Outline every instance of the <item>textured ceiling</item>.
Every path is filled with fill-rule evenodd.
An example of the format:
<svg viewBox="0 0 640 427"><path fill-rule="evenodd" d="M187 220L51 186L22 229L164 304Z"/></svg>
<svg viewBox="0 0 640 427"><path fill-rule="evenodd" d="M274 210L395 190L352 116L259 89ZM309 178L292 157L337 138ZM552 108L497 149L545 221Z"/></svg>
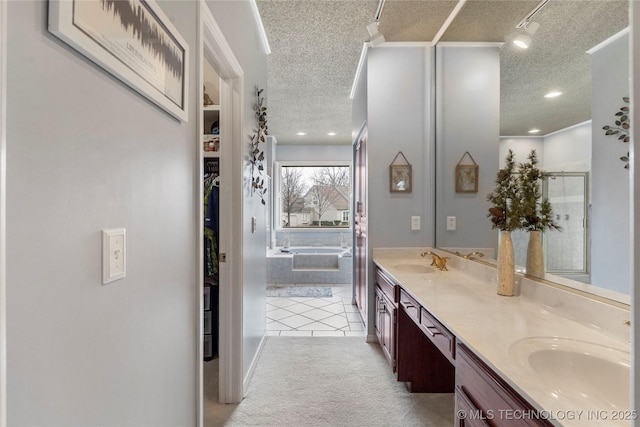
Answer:
<svg viewBox="0 0 640 427"><path fill-rule="evenodd" d="M257 0L258 6L272 50L268 60L268 80L266 94L269 111L269 131L282 144L318 143L329 144L351 144L351 103L349 96L363 44L369 37L365 26L372 22L379 0ZM590 119L590 60L585 51L628 26L628 0L551 0L533 19L541 24L528 51L518 50L507 42L501 49L501 135L526 135L529 129L536 127L544 134ZM539 1L521 0L468 0L440 41L469 41L510 42L517 33L515 26ZM379 26L387 41L432 41L458 1L422 0L418 1L386 0ZM542 96L551 89L558 89L565 93L562 97L547 101ZM297 136L296 132L305 132L306 136ZM327 132L335 132L336 136L328 136Z"/></svg>

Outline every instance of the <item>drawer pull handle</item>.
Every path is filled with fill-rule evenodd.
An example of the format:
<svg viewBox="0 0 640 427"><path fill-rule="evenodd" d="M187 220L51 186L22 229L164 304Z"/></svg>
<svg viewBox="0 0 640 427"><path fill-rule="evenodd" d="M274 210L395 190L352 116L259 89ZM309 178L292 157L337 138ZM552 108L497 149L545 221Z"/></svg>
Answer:
<svg viewBox="0 0 640 427"><path fill-rule="evenodd" d="M437 335L442 335L442 333L434 326L426 326L427 330L432 337L434 337Z"/></svg>
<svg viewBox="0 0 640 427"><path fill-rule="evenodd" d="M411 308L415 308L415 306L409 303L403 302L403 305L406 306L404 307L408 309Z"/></svg>
<svg viewBox="0 0 640 427"><path fill-rule="evenodd" d="M378 312L383 313L386 311L386 307L385 304L380 304L378 310Z"/></svg>

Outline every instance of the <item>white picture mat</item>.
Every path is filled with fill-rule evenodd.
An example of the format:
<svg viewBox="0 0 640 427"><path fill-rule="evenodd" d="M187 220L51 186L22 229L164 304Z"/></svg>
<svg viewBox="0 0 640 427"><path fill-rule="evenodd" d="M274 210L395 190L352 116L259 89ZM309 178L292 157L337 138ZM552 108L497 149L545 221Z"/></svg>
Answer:
<svg viewBox="0 0 640 427"><path fill-rule="evenodd" d="M144 96L180 120L187 121L189 58L189 47L166 16L153 0L133 0L118 5L134 5L136 10L142 10L144 22L149 24L158 37L152 46L140 37L139 27L131 23L133 16L115 13L112 2L99 0L55 0L50 2L49 11L49 31L54 34Z"/></svg>

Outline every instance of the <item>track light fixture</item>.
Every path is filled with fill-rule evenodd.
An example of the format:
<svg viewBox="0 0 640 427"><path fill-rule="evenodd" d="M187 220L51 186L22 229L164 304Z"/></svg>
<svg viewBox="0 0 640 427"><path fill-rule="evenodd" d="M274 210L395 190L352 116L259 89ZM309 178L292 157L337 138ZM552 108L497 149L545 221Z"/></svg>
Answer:
<svg viewBox="0 0 640 427"><path fill-rule="evenodd" d="M385 0L379 0L378 6L374 17L374 21L366 27L370 37L369 42L369 47L375 47L386 41L384 35L379 32L378 28L378 24L385 4Z"/></svg>
<svg viewBox="0 0 640 427"><path fill-rule="evenodd" d="M524 32L518 35L513 41L516 46L523 49L527 49L530 45L532 40L532 36L536 33L540 26L537 22L532 21L534 15L538 13L545 5L552 0L542 0L516 25L516 29L520 29L524 28Z"/></svg>
<svg viewBox="0 0 640 427"><path fill-rule="evenodd" d="M366 26L370 36L369 43L371 47L375 47L386 41L384 35L379 32L378 27L378 22L376 21Z"/></svg>
<svg viewBox="0 0 640 427"><path fill-rule="evenodd" d="M516 46L523 49L527 49L530 45L532 41L532 36L536 33L540 26L537 22L527 21L524 25L525 31L517 36L513 42Z"/></svg>

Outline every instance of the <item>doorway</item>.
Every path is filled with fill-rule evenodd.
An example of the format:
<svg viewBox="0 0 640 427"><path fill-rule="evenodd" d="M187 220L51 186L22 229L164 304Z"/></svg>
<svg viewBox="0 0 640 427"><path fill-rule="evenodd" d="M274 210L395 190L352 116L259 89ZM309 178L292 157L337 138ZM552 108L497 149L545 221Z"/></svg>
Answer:
<svg viewBox="0 0 640 427"><path fill-rule="evenodd" d="M267 284L266 331L269 336L326 337L364 336L364 323L353 303L352 200L352 188L353 174L350 150L340 154L332 153L328 160L300 160L301 155L297 153L297 160L284 160L275 162L273 180L273 233L267 249ZM282 151L283 157L287 157L286 151Z"/></svg>
<svg viewBox="0 0 640 427"><path fill-rule="evenodd" d="M198 12L199 35L198 42L198 99L202 100L197 110L200 135L196 143L197 160L196 175L198 228L197 257L196 266L198 273L197 293L198 321L197 341L198 425L203 426L204 396L214 395L219 403L239 403L243 397L242 318L242 247L231 236L242 236L242 223L232 214L242 210L242 175L232 173L235 165L242 165L242 103L244 86L243 71L205 2L201 2ZM205 219L210 216L204 214L205 179L215 179L218 195L217 210L218 226L212 242L210 233L208 251L214 250L215 266L207 265L205 261ZM218 365L217 369L207 369L207 373L216 376L207 380L207 386L215 386L215 390L205 390L205 364L215 360ZM217 345L212 342L217 328ZM210 101L205 101L205 91ZM205 304L205 288L208 292ZM218 308L216 317L213 308ZM209 87L205 90L207 80Z"/></svg>

